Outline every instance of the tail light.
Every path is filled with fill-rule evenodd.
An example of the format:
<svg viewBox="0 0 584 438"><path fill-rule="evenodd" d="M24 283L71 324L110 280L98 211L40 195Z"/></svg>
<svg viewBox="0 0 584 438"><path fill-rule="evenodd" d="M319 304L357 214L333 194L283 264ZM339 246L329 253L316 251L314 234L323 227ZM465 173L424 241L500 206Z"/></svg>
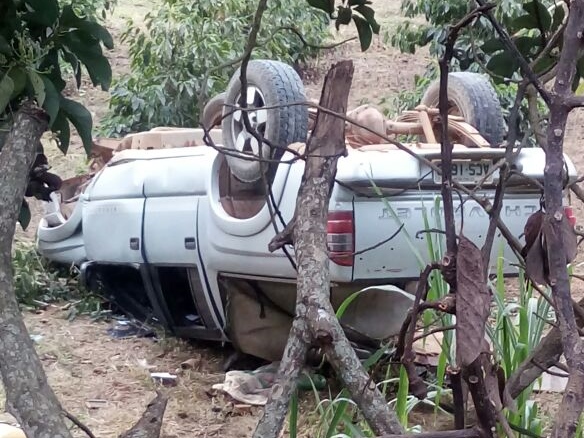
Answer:
<svg viewBox="0 0 584 438"><path fill-rule="evenodd" d="M341 266L352 266L354 257L354 232L353 211L333 211L329 212L327 226L327 242L329 253L329 257L331 261Z"/></svg>
<svg viewBox="0 0 584 438"><path fill-rule="evenodd" d="M576 223L577 220L572 207L570 206L564 206L564 212L568 220L572 227L575 227Z"/></svg>

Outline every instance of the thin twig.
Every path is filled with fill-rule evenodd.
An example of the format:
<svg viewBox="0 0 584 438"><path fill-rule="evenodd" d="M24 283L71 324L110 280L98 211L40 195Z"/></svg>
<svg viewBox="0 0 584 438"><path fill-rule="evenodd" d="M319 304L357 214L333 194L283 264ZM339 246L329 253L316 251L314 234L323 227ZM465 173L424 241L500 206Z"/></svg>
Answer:
<svg viewBox="0 0 584 438"><path fill-rule="evenodd" d="M62 409L62 412L64 416L68 419L76 426L81 430L90 438L96 438L94 434L92 432L87 426L71 413L64 409Z"/></svg>

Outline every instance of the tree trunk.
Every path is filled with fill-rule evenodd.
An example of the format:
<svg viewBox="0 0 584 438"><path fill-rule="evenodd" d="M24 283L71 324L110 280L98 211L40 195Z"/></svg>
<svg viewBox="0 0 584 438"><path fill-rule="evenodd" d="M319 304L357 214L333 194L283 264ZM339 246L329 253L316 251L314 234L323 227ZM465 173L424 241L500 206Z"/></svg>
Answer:
<svg viewBox="0 0 584 438"><path fill-rule="evenodd" d="M562 203L564 172L563 143L568 116L571 109L566 101L572 96L571 87L576 70L576 65L582 46L582 27L584 23L584 0L575 0L571 2L567 25L564 34L564 42L557 68L557 73L550 106L550 119L547 134L546 163L544 173L544 190L546 214L544 227L549 266L549 277L564 353L569 371L569 376L567 385L551 436L555 438L569 438L575 436L577 425L581 415L584 403L584 344L580 338L570 293L570 281L564 255L563 228L564 214Z"/></svg>
<svg viewBox="0 0 584 438"><path fill-rule="evenodd" d="M307 159L297 201L293 222L281 233L274 237L269 247L272 251L290 240L294 243L298 272L296 315L280 367L278 379L272 390L263 414L254 433L255 438L276 438L280 433L298 374L305 361L306 352L310 344L320 347L376 434L403 433L403 428L375 385L371 382L342 330L329 300L330 285L326 231L330 197L335 175L338 158L346 152L344 120L319 110L314 130L306 148ZM332 66L325 79L320 102L321 106L337 113L346 114L348 96L353 74L353 65L351 61L344 61Z"/></svg>
<svg viewBox="0 0 584 438"><path fill-rule="evenodd" d="M6 394L6 409L20 422L28 438L72 438L62 416L60 403L49 385L43 368L22 318L14 292L14 287L11 260L12 243L17 220L22 202L30 169L36 155L36 148L41 136L47 127L47 118L45 112L29 103L25 103L16 115L10 132L0 154L0 349L0 369Z"/></svg>

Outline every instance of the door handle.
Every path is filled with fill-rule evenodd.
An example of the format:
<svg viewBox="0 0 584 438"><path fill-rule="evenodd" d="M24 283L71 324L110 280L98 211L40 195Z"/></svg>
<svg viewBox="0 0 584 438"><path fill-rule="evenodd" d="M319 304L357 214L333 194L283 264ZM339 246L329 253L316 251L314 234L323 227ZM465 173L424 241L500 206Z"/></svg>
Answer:
<svg viewBox="0 0 584 438"><path fill-rule="evenodd" d="M194 237L185 237L184 241L184 245L187 250L195 250L196 248L196 241Z"/></svg>

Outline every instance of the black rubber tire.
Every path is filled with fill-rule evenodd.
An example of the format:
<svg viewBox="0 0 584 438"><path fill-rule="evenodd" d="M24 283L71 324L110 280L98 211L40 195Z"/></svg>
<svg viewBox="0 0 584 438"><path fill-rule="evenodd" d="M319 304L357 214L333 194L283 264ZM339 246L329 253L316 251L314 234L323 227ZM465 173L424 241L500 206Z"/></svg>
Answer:
<svg viewBox="0 0 584 438"><path fill-rule="evenodd" d="M201 123L205 129L211 129L220 124L221 122L225 100L226 93L224 92L215 96L208 101L205 106L202 113L201 118Z"/></svg>
<svg viewBox="0 0 584 438"><path fill-rule="evenodd" d="M302 80L292 67L280 61L266 60L253 60L248 63L247 74L248 86L254 86L263 93L265 107L307 100ZM262 157L278 160L284 152L284 148L295 142L306 142L308 131L308 110L305 105L281 106L282 107L267 110L267 120L263 137L273 144L280 147L273 149L267 144L262 145ZM237 105L241 89L239 68L232 77L225 94L224 118L222 124L222 131L224 147L236 151L232 122L233 116L228 114L233 111L228 105ZM226 154L226 158L231 172L238 180L248 183L258 181L262 176L261 171L262 167L260 161L253 161ZM269 167L273 170L275 166L264 166L264 169Z"/></svg>
<svg viewBox="0 0 584 438"><path fill-rule="evenodd" d="M469 72L451 72L448 78L448 96L450 104L456 107L460 115L471 125L494 147L500 147L505 137L505 123L501 106L495 90L487 76L479 73ZM429 107L438 107L439 97L439 79L429 85L420 103Z"/></svg>

